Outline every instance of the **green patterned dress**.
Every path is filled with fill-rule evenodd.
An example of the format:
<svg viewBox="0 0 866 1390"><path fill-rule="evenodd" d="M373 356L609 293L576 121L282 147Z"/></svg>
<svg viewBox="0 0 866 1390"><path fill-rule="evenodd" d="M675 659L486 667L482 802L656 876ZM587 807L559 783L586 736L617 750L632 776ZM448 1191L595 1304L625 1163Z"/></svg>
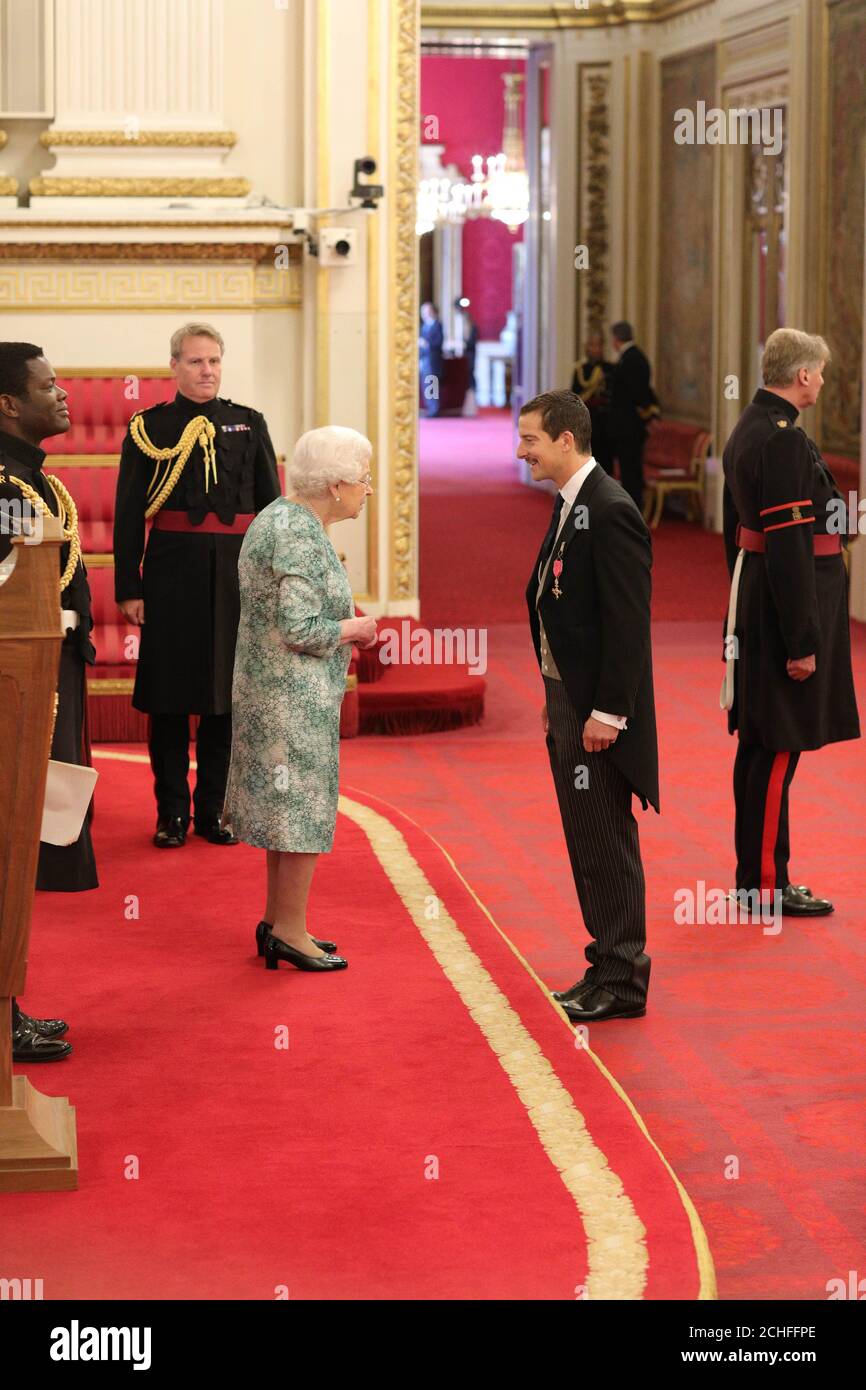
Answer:
<svg viewBox="0 0 866 1390"><path fill-rule="evenodd" d="M321 523L306 507L280 497L261 511L246 532L239 559L241 606L232 691L232 752L223 819L239 838L253 846L286 852L327 852L332 848L338 795L340 709L351 652L350 644L340 644L340 621L355 615L349 579Z"/></svg>

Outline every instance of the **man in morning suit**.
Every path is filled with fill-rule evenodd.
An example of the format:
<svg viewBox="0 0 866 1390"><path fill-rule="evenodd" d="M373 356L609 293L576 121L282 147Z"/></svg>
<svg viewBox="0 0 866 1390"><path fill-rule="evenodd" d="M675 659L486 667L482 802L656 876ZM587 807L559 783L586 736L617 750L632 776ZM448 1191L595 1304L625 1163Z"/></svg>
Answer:
<svg viewBox="0 0 866 1390"><path fill-rule="evenodd" d="M621 483L638 507L642 506L643 484L643 454L649 424L659 413L658 401L652 387L650 363L641 349L635 344L632 325L625 320L613 324L611 331L617 358L612 375L609 420L611 452L619 459Z"/></svg>
<svg viewBox="0 0 866 1390"><path fill-rule="evenodd" d="M829 353L825 339L784 327L769 335L762 360L763 384L733 430L724 451L724 535L732 588L726 646L726 674L721 704L729 710L729 732L739 734L734 770L736 886L758 904L757 890L788 916L825 916L834 910L831 901L813 895L807 886L790 884L788 804L790 786L801 752L860 736L851 662L847 576L843 559L844 503L816 445L796 423L799 412L817 402Z"/></svg>
<svg viewBox="0 0 866 1390"><path fill-rule="evenodd" d="M0 502L24 503L37 512L40 503L62 519L66 540L60 550L59 603L62 636L57 687L57 709L50 756L63 763L82 764L89 760L85 749L86 667L94 663L95 651L90 638L92 626L90 589L81 557L75 503L58 479L43 469L46 458L41 441L68 431L71 423L66 394L40 347L30 343L0 342ZM89 821L86 817L77 841L65 847L40 843L36 882L38 891L77 892L99 887ZM63 1060L73 1048L64 1038L68 1025L61 1019L37 1019L23 1013L14 999L12 1006L13 1060L22 1063ZM0 564L12 547L5 524L0 524Z"/></svg>
<svg viewBox="0 0 866 1390"><path fill-rule="evenodd" d="M645 951L645 883L632 795L659 810L658 761L650 643L651 545L647 528L631 497L592 457L589 413L583 402L571 391L553 391L527 402L520 415L518 456L528 462L533 479L551 479L558 489L551 523L535 563L526 592L532 637L545 688L542 721L576 890L590 942L585 952L590 969L572 988L554 994L573 1022L591 1022L644 1015L651 962Z"/></svg>
<svg viewBox="0 0 866 1390"><path fill-rule="evenodd" d="M171 337L171 367L179 388L174 400L133 416L121 452L114 525L115 598L127 619L142 628L133 705L150 715L149 747L157 805L156 846L170 849L184 845L190 817L189 768L189 716L199 715L196 749L198 771L193 802L195 831L215 845L234 845L238 841L220 824L231 750L231 691L240 602L237 564L244 533L256 514L281 494L277 465L264 417L257 411L218 397L225 343L216 329L206 323L187 323ZM145 523L154 518L144 557Z"/></svg>

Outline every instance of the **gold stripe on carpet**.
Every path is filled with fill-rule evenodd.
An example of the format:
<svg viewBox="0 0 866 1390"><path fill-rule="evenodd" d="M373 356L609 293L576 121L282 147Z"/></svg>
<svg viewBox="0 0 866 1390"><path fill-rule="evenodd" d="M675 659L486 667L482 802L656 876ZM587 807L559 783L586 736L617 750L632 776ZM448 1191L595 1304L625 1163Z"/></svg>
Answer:
<svg viewBox="0 0 866 1390"><path fill-rule="evenodd" d="M694 1246L699 1278L699 1301L712 1301L718 1299L714 1264L706 1233L694 1204L680 1179L650 1133L644 1120L626 1091L588 1044L584 1043L583 1050L625 1105L671 1178L687 1216ZM461 883L481 911L539 988L549 1006L553 1008L564 1025L572 1032L572 1026L560 1006L553 1000L548 987L495 920L489 910L465 878L451 855L439 841L411 817L388 802L369 793L364 793L404 818L431 841L442 854Z"/></svg>
<svg viewBox="0 0 866 1390"><path fill-rule="evenodd" d="M589 1133L584 1119L544 1054L439 900L439 918L429 921L424 912L428 902L438 896L411 853L403 835L388 819L370 808L341 796L338 809L364 831L376 856L407 911L513 1084L547 1155L576 1204L586 1234L588 1259L587 1298L594 1300L639 1300L645 1289L649 1258L645 1240L645 1230L620 1180Z"/></svg>

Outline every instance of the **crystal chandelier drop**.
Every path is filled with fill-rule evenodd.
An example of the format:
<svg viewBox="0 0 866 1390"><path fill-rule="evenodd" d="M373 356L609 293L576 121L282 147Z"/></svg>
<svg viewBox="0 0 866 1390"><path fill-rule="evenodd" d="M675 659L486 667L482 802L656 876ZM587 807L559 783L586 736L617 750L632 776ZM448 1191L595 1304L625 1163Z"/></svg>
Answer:
<svg viewBox="0 0 866 1390"><path fill-rule="evenodd" d="M524 144L520 118L521 88L524 78L520 73L507 73L502 76L505 87L505 118L503 138L503 151L489 160L485 183L484 202L489 216L504 223L514 233L529 217L529 179L525 161ZM480 160L476 171L480 171Z"/></svg>
<svg viewBox="0 0 866 1390"><path fill-rule="evenodd" d="M417 198L416 231L418 235L433 230L436 225L458 224L480 217L489 217L502 222L514 233L529 217L529 180L526 168L520 113L523 73L507 73L503 75L505 113L502 151L485 159L480 153L472 156L472 175L469 181L463 180L454 165L443 168L441 161L444 145L421 144L421 172Z"/></svg>

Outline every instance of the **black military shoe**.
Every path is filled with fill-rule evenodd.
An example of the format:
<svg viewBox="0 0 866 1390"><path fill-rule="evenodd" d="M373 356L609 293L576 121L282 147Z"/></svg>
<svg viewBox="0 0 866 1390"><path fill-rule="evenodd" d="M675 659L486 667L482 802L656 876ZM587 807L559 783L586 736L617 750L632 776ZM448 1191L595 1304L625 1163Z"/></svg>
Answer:
<svg viewBox="0 0 866 1390"><path fill-rule="evenodd" d="M591 1023L620 1018L633 1018L645 1016L646 1010L645 1004L628 1004L601 987L597 987L580 996L576 1002L562 1004L562 1006L570 1021L577 1023Z"/></svg>
<svg viewBox="0 0 866 1390"><path fill-rule="evenodd" d="M212 844L221 845L235 845L240 842L228 829L222 826L219 820L205 822L195 822L195 834L206 839Z"/></svg>
<svg viewBox="0 0 866 1390"><path fill-rule="evenodd" d="M156 832L152 841L159 848L171 848L184 846L186 840L187 826L181 817L159 817Z"/></svg>
<svg viewBox="0 0 866 1390"><path fill-rule="evenodd" d="M783 915L810 917L829 915L834 911L834 904L828 900L815 897L809 888L803 885L795 886L789 883L783 891L781 901Z"/></svg>
<svg viewBox="0 0 866 1390"><path fill-rule="evenodd" d="M552 996L556 1001L561 1003L572 1002L577 1002L581 996L594 987L589 980L582 978L567 990L559 991L552 991Z"/></svg>
<svg viewBox="0 0 866 1390"><path fill-rule="evenodd" d="M45 1037L29 1026L29 1021L25 1022L25 1016L21 1015L17 1026L12 1033L12 1061L24 1064L36 1062L48 1062L62 1060L72 1052L72 1045L58 1038Z"/></svg>
<svg viewBox="0 0 866 1390"><path fill-rule="evenodd" d="M39 1019L33 1018L19 1011L19 1020L21 1024L43 1037L50 1038L60 1037L68 1031L68 1025L65 1021L58 1019Z"/></svg>

